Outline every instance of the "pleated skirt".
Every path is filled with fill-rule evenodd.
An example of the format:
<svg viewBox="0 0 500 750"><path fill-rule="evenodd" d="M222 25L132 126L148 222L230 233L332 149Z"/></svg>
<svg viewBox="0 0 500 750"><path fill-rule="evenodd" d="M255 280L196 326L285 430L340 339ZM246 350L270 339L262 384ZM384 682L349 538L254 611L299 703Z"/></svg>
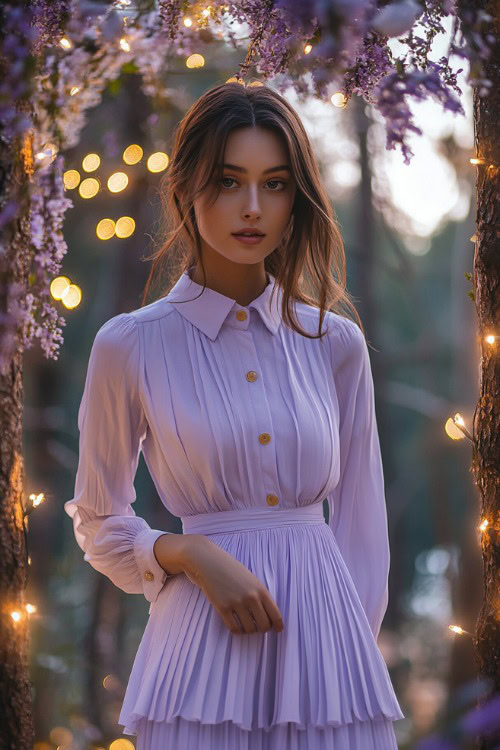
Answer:
<svg viewBox="0 0 500 750"><path fill-rule="evenodd" d="M269 730L260 729L244 730L229 721L209 725L183 719L178 717L171 723L160 722L143 719L138 722L138 732L135 750L319 750L398 750L392 720L385 717L363 721L354 721L346 725L321 728L312 726L299 730L296 724L290 723L276 726Z"/></svg>
<svg viewBox="0 0 500 750"><path fill-rule="evenodd" d="M232 634L200 588L182 574L170 578L151 607L150 616L134 662L118 722L124 726L123 733L138 736L138 748L209 750L213 748L325 748L367 750L390 750L397 747L391 722L404 718L383 657L374 638L351 577L329 526L324 521L321 510L313 507L301 512L301 524L210 535L211 539L253 572L266 586L283 615L285 626L283 632Z"/></svg>

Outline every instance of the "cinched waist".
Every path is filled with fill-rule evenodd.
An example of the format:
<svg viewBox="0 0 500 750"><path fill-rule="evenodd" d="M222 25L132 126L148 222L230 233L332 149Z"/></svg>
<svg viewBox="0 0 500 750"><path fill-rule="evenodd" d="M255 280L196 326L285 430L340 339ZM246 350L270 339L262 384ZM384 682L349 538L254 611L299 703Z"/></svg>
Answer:
<svg viewBox="0 0 500 750"><path fill-rule="evenodd" d="M322 501L298 507L275 510L264 508L257 508L239 509L227 511L212 511L207 513L197 514L181 517L184 534L212 534L236 532L280 526L312 524L325 523Z"/></svg>

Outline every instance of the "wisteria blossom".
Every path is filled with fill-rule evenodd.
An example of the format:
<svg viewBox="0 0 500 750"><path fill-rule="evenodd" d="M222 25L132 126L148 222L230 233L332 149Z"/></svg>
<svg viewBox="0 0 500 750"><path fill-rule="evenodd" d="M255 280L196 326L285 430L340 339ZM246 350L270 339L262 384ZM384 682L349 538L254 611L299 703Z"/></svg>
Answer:
<svg viewBox="0 0 500 750"><path fill-rule="evenodd" d="M65 212L73 203L63 195L64 150L77 144L89 111L99 103L106 85L119 76L124 64L132 63L141 75L145 94L168 99L174 92L162 82L170 59L198 52L202 44L231 45L247 54L234 74L243 81L251 74L271 83L282 92L292 85L299 96L311 95L328 99L334 91L343 93L346 103L355 94L377 109L385 119L388 149L399 148L406 163L412 158L408 137L421 132L412 119L411 102L432 97L453 113L463 113L456 76L463 69L453 70L450 58L467 61L469 82L479 87L480 96L486 96L491 85L482 69L494 42L489 14L469 8L458 17L454 0L309 0L214 0L205 6L183 0L159 0L154 10L146 11L127 2L98 3L87 0L35 0L29 7L3 4L0 15L4 33L0 42L0 138L10 149L23 140L24 153L31 153L33 176L29 183L31 241L28 286L14 285L3 290L5 312L0 318L0 367L5 370L16 347L24 351L38 338L45 355L57 360L64 322L48 292L51 279L58 274L67 249L61 229ZM13 228L21 210L21 186L16 187L0 202L0 229ZM453 15L454 25L448 54L437 61L430 58L433 37L444 31L442 19ZM387 42L394 36L405 46L405 54L395 58ZM0 245L0 263L8 257ZM192 26L182 23L189 14Z"/></svg>

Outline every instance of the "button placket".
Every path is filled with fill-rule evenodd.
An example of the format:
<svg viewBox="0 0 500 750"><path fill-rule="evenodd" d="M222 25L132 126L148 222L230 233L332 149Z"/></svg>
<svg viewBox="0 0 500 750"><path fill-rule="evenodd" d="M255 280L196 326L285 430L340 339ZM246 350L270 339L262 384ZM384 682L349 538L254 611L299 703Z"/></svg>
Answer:
<svg viewBox="0 0 500 750"><path fill-rule="evenodd" d="M276 453L272 443L272 432L268 430L271 425L271 415L267 398L265 386L260 369L258 365L259 361L251 330L250 335L239 342L243 356L243 372L248 383L247 389L255 419L257 429L258 453L260 459L261 471L260 477L262 490L260 505L266 504L272 506L279 504L279 497L275 494L278 484Z"/></svg>

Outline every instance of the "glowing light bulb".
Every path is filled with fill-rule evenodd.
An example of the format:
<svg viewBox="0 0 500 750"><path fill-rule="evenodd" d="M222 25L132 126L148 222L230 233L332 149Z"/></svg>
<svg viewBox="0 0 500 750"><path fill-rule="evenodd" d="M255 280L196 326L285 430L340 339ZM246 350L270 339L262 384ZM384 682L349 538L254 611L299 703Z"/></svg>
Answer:
<svg viewBox="0 0 500 750"><path fill-rule="evenodd" d="M71 169L73 170L68 170L64 172L63 179L65 189L75 189L79 185L81 178L80 174L77 170Z"/></svg>
<svg viewBox="0 0 500 750"><path fill-rule="evenodd" d="M50 292L52 297L57 300L61 299L65 289L69 286L71 282L69 278L65 276L60 276L53 279L50 285Z"/></svg>
<svg viewBox="0 0 500 750"><path fill-rule="evenodd" d="M96 196L100 189L100 185L99 181L95 178L85 178L81 183L79 187L79 193L82 198L87 199L92 198Z"/></svg>
<svg viewBox="0 0 500 750"><path fill-rule="evenodd" d="M129 179L126 173L122 172L116 172L111 175L108 180L107 185L110 192L115 193L120 192L126 188L129 182Z"/></svg>
<svg viewBox="0 0 500 750"><path fill-rule="evenodd" d="M330 100L334 106L341 108L345 107L347 103L347 99L343 93L341 92L336 92L331 96Z"/></svg>
<svg viewBox="0 0 500 750"><path fill-rule="evenodd" d="M155 152L148 157L147 163L147 167L149 171L153 173L157 173L162 171L168 166L169 162L169 158L167 154L163 152Z"/></svg>
<svg viewBox="0 0 500 750"><path fill-rule="evenodd" d="M186 61L186 67L190 68L190 69L202 67L205 65L205 58L200 54L196 53L189 56Z"/></svg>
<svg viewBox="0 0 500 750"><path fill-rule="evenodd" d="M310 53L312 49L313 48L311 44L306 44L304 48L304 52L306 55Z"/></svg>
<svg viewBox="0 0 500 750"><path fill-rule="evenodd" d="M100 166L101 160L98 154L94 153L88 153L82 161L82 167L84 171L89 172L95 171Z"/></svg>
<svg viewBox="0 0 500 750"><path fill-rule="evenodd" d="M119 42L119 44L122 50L126 52L130 52L131 48L128 42L125 38L121 38Z"/></svg>
<svg viewBox="0 0 500 750"><path fill-rule="evenodd" d="M96 230L96 234L99 239L104 240L108 240L114 236L115 232L115 223L112 219L108 218L104 218L99 221Z"/></svg>
<svg viewBox="0 0 500 750"><path fill-rule="evenodd" d="M143 150L141 146L136 144L130 144L124 151L122 156L123 160L126 164L131 165L138 163L142 159L143 155Z"/></svg>
<svg viewBox="0 0 500 750"><path fill-rule="evenodd" d="M71 40L64 36L59 40L59 42L60 46L67 50L68 50L73 48L73 44Z"/></svg>
<svg viewBox="0 0 500 750"><path fill-rule="evenodd" d="M183 24L187 27L191 27L193 23L192 19L189 17L185 17L183 20Z"/></svg>

